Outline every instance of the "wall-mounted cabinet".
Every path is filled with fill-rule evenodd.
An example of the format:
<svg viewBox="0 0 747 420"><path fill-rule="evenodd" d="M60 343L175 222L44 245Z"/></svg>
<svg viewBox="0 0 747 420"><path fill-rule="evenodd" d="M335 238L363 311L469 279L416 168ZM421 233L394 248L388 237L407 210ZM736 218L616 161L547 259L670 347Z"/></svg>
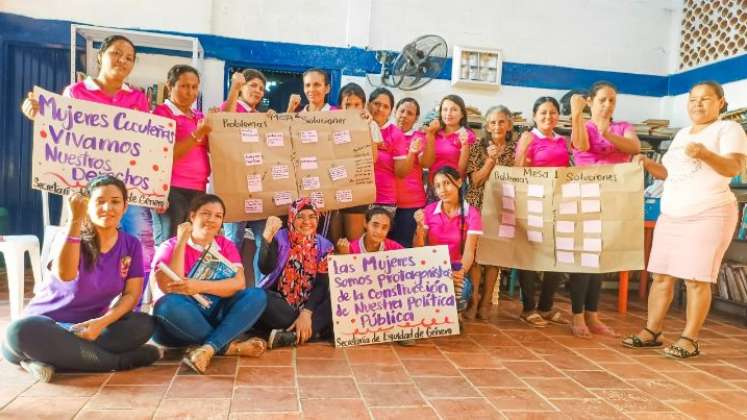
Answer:
<svg viewBox="0 0 747 420"><path fill-rule="evenodd" d="M501 82L502 60L501 50L476 48L456 46L453 51L451 85L459 87L469 86L474 87L483 87L496 89L500 88Z"/></svg>

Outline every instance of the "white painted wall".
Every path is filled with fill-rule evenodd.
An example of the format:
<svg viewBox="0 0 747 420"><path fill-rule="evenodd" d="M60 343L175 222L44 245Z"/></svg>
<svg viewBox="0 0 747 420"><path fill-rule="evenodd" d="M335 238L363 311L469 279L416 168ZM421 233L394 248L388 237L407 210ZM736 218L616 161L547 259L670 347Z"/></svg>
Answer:
<svg viewBox="0 0 747 420"><path fill-rule="evenodd" d="M680 127L689 125L690 121L687 114L687 104L688 94L682 94L680 95L664 98L661 105L665 118L669 118L671 126ZM728 104L728 109L732 110L744 107L747 107L747 77L745 79L723 85L725 93L725 98Z"/></svg>

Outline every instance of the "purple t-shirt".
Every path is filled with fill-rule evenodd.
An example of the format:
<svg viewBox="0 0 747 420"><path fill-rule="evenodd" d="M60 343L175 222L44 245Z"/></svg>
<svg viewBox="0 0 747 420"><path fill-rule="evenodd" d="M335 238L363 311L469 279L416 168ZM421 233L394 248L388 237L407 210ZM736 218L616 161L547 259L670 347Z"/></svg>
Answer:
<svg viewBox="0 0 747 420"><path fill-rule="evenodd" d="M584 166L598 164L611 164L622 163L630 161L630 155L624 152L620 151L617 147L602 136L594 122L588 121L585 126L589 143L589 148L586 152L573 148L574 161L576 166ZM618 136L624 136L625 132L634 130L633 126L629 123L622 121L613 121L609 126L609 132Z"/></svg>
<svg viewBox="0 0 747 420"><path fill-rule="evenodd" d="M134 237L120 230L115 244L108 252L100 254L94 266L87 268L81 255L77 278L67 282L60 280L54 272L49 273L50 280L44 284L42 290L34 296L25 310L25 315L45 315L58 322L79 323L101 316L107 311L113 299L123 293L127 279L144 276L141 243Z"/></svg>

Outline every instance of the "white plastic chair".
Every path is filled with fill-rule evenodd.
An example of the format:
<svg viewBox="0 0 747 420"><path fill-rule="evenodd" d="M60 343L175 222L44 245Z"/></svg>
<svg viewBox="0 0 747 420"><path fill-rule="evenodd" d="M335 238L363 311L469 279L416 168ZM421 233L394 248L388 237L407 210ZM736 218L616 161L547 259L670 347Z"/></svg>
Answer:
<svg viewBox="0 0 747 420"><path fill-rule="evenodd" d="M35 290L42 279L39 241L37 237L33 235L11 235L0 237L0 253L2 253L6 265L7 279L9 290L10 307L12 320L19 318L22 312L24 304L24 255L27 251L30 257L34 280L34 286Z"/></svg>

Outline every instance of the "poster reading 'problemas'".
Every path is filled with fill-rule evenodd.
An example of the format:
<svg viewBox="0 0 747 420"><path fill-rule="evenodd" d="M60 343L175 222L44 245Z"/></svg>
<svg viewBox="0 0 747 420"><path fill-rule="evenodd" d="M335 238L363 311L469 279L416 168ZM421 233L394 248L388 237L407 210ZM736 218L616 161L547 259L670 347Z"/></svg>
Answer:
<svg viewBox="0 0 747 420"><path fill-rule="evenodd" d="M172 120L150 114L97 103L64 97L36 87L33 91L39 102L39 110L34 119L33 147L32 188L65 196L78 191L92 179L100 175L113 175L125 182L128 192L128 203L141 206L156 208L165 206L170 186L175 128Z"/></svg>

